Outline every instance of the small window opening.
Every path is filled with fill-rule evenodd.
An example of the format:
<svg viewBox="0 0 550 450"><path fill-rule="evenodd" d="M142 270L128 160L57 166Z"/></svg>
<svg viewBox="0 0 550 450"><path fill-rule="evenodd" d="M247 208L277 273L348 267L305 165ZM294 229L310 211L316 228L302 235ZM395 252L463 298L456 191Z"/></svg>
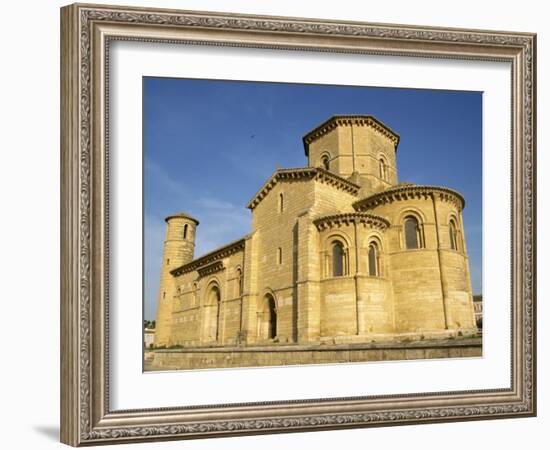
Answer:
<svg viewBox="0 0 550 450"><path fill-rule="evenodd" d="M330 170L330 160L328 155L323 155L321 159L321 166L326 170Z"/></svg>

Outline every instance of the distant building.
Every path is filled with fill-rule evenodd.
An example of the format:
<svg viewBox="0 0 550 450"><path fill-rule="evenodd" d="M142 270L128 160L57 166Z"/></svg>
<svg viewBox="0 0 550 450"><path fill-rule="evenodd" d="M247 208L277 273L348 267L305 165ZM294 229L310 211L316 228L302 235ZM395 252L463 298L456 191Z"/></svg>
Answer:
<svg viewBox="0 0 550 450"><path fill-rule="evenodd" d="M482 328L483 310L482 295L474 295L473 297L475 316L476 323L477 327L481 330Z"/></svg>
<svg viewBox="0 0 550 450"><path fill-rule="evenodd" d="M372 116L334 116L304 136L303 140L308 167L276 170L247 204L252 213L252 233L194 260L195 234L199 221L184 212L168 216L158 301L156 347L180 346L187 347L294 344L305 345L367 343L374 339L389 340L407 332L409 338L421 340L427 332L446 337L477 334L462 216L465 201L459 193L445 187L399 183L397 177L396 152L400 136Z"/></svg>
<svg viewBox="0 0 550 450"><path fill-rule="evenodd" d="M154 346L155 338L155 329L148 328L144 328L144 345L146 349L150 348Z"/></svg>

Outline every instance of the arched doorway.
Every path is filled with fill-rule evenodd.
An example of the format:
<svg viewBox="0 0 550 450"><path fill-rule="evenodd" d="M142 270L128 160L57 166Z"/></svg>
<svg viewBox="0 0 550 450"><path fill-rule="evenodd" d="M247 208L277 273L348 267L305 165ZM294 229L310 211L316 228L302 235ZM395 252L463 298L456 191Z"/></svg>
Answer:
<svg viewBox="0 0 550 450"><path fill-rule="evenodd" d="M260 338L267 340L274 340L277 336L277 316L276 303L275 299L272 294L269 293L264 296L262 309L260 313L259 330L259 334Z"/></svg>
<svg viewBox="0 0 550 450"><path fill-rule="evenodd" d="M277 335L277 321L275 305L275 300L270 294L268 297L268 339L274 339Z"/></svg>
<svg viewBox="0 0 550 450"><path fill-rule="evenodd" d="M221 302L221 294L219 286L216 284L212 284L209 288L206 295L204 318L204 330L206 341L211 342L220 340L220 328L219 324L220 320Z"/></svg>

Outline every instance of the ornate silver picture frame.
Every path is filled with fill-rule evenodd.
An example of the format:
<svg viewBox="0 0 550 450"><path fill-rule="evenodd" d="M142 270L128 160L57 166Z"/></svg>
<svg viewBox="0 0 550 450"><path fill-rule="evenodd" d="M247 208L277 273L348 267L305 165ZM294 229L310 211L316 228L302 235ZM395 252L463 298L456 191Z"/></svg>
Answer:
<svg viewBox="0 0 550 450"><path fill-rule="evenodd" d="M528 33L440 28L247 15L76 4L61 8L61 441L72 446L269 433L309 431L346 428L535 416L536 412L536 185L536 130L535 99L536 77L536 35ZM445 60L507 62L511 68L511 149L502 149L503 155L511 155L511 222L510 226L511 264L511 299L502 299L510 304L510 386L503 388L383 395L301 399L227 403L119 410L111 405L109 288L112 281L109 266L112 249L109 240L110 213L109 192L113 174L109 169L109 62L111 45L116 41L128 41L170 44L336 53Z"/></svg>

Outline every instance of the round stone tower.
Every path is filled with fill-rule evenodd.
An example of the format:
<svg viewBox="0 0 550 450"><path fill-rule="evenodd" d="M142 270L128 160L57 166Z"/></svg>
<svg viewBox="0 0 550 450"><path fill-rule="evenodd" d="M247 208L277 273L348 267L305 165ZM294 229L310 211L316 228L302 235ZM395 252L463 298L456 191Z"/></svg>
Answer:
<svg viewBox="0 0 550 450"><path fill-rule="evenodd" d="M155 337L155 347L166 347L171 345L170 338L171 334L172 314L175 301L174 297L176 289L173 275L169 272L193 260L194 254L196 228L199 223L196 219L186 213L181 212L176 214L168 216L165 220L167 224L160 281L160 285L157 303L157 313Z"/></svg>
<svg viewBox="0 0 550 450"><path fill-rule="evenodd" d="M199 223L194 217L182 212L167 217L165 220L167 224L166 233L166 237L164 245L164 266L169 268L169 271L173 269L189 262L193 259L194 255L195 240L196 228Z"/></svg>

